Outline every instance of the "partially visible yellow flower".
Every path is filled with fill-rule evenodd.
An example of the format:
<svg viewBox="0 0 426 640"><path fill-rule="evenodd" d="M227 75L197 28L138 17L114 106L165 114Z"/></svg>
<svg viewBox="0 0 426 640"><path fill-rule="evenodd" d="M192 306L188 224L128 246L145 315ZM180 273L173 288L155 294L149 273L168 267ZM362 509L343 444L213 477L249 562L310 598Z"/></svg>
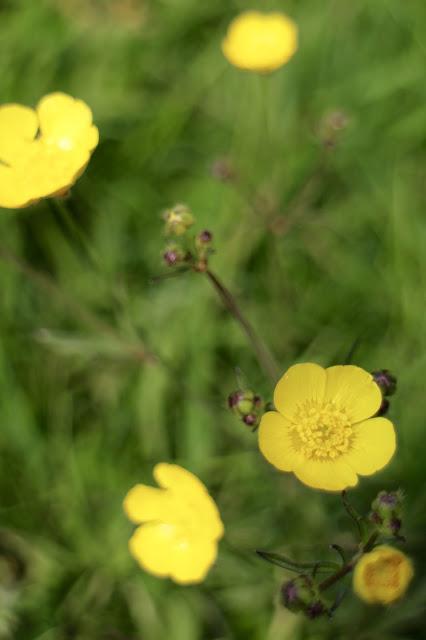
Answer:
<svg viewBox="0 0 426 640"><path fill-rule="evenodd" d="M19 208L27 206L43 198L58 195L68 190L75 182L84 170L99 140L99 132L92 122L92 112L84 102L62 93L54 93L44 97L39 103L35 110L16 104L7 104L0 107L0 207L11 208Z"/></svg>
<svg viewBox="0 0 426 640"><path fill-rule="evenodd" d="M405 593L414 575L414 570L411 560L403 553L397 549L386 545L377 547L372 551L363 555L357 563L354 570L353 581L354 590L361 599L368 603L389 604L401 598Z"/></svg>
<svg viewBox="0 0 426 640"><path fill-rule="evenodd" d="M255 11L247 11L242 13L233 20L229 26L227 34L222 43L222 51L230 63L239 68L251 71L266 73L273 71L288 62L297 50L298 42L298 32L297 25L283 13L263 13Z"/></svg>
<svg viewBox="0 0 426 640"><path fill-rule="evenodd" d="M308 363L293 365L279 381L274 391L274 404L277 410L264 413L259 428L259 448L268 461L282 471L293 472L305 484L315 488L333 491L339 491L357 484L358 480L357 474L370 475L385 466L391 458L396 448L395 434L393 424L383 417L374 417L382 402L381 392L371 374L356 366L335 366L324 369L319 365Z"/></svg>
<svg viewBox="0 0 426 640"><path fill-rule="evenodd" d="M197 583L203 581L212 565L216 561L218 541L223 536L224 530L218 509L201 481L191 473L178 465L160 463L155 466L153 474L156 481L160 485L160 489L140 484L131 489L124 500L124 510L131 521L139 525L129 542L129 548L132 555L145 570L158 577L169 577L176 582L182 584Z"/></svg>

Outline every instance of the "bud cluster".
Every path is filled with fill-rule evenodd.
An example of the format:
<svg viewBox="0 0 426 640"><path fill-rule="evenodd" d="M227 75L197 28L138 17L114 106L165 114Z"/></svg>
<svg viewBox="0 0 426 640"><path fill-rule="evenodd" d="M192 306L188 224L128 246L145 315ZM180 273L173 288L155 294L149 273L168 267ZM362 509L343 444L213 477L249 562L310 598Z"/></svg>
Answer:
<svg viewBox="0 0 426 640"><path fill-rule="evenodd" d="M176 240L167 244L163 253L163 259L167 266L172 267L186 267L191 268L197 271L204 271L207 269L208 259L213 251L212 247L213 235L208 229L198 233L195 237L188 233L195 223L195 219L187 205L179 204L165 211L163 215L165 222L165 235L169 237L174 237Z"/></svg>
<svg viewBox="0 0 426 640"><path fill-rule="evenodd" d="M402 525L402 512L403 494L401 490L392 492L380 491L371 506L371 511L369 515L369 519L373 524L381 535L388 537L392 537L401 538L400 533Z"/></svg>
<svg viewBox="0 0 426 640"><path fill-rule="evenodd" d="M388 411L390 406L390 402L388 397L394 395L396 391L397 387L397 379L390 371L386 369L374 371L373 370L372 375L374 380L379 387L382 393L382 403L377 414L379 416L385 415Z"/></svg>
<svg viewBox="0 0 426 640"><path fill-rule="evenodd" d="M254 431L258 426L262 415L264 412L265 405L262 397L251 390L243 390L239 389L231 393L228 398L228 406L247 426L252 427Z"/></svg>

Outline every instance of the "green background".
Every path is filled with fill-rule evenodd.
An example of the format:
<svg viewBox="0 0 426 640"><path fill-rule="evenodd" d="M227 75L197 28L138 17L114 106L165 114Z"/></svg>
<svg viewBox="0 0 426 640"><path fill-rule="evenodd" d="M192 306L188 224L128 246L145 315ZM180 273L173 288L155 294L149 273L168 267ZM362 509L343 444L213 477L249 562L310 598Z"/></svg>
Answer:
<svg viewBox="0 0 426 640"><path fill-rule="evenodd" d="M424 579L424 394L426 374L426 226L425 222L426 146L426 5L424 0L290 0L283 2L168 0L86 2L74 0L0 1L0 99L34 106L44 94L60 89L88 102L101 133L101 143L67 203L72 217L43 202L26 210L0 212L0 637L18 640L225 640L421 639L426 586ZM216 240L212 267L234 293L245 313L274 353L282 372L295 361L341 364L355 344L352 361L368 370L386 367L397 373L399 388L389 413L398 430L398 452L386 470L361 482L351 493L354 504L364 513L378 490L402 488L406 491L405 550L416 562L416 577L405 600L388 609L366 607L350 592L333 620L308 622L276 606L279 584L288 575L255 557L255 548L274 549L300 559L331 558L328 543L354 544L353 529L336 496L308 489L288 475L275 472L259 455L255 436L226 409L227 394L238 386L235 371L240 369L248 385L270 400L274 386L262 372L240 327L224 309L204 274L189 273L172 279L152 280L168 270L160 258L165 246L161 211L177 202L187 202L197 219L197 230L210 229ZM152 466L161 460L177 462L201 476L217 501L227 530L217 563L202 586L182 587L145 575L131 558L126 547L132 528L122 513L122 498L135 482L151 482ZM301 47L289 65L265 78L231 68L220 52L220 42L232 17L245 8L280 8L298 21ZM218 177L218 160L233 170L229 180ZM330 113L347 125L340 131L330 129Z"/></svg>

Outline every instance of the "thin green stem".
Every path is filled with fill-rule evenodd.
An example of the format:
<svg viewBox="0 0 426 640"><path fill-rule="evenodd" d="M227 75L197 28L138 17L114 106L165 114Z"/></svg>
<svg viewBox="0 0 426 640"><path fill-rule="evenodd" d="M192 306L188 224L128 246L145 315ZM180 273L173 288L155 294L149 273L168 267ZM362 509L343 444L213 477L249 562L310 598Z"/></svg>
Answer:
<svg viewBox="0 0 426 640"><path fill-rule="evenodd" d="M331 571L335 570L339 567L338 563L326 561L302 562L296 562L280 554L258 550L255 552L263 559L271 563L291 571L299 572L304 570L311 569L316 572L323 571Z"/></svg>
<svg viewBox="0 0 426 640"><path fill-rule="evenodd" d="M248 338L258 359L259 364L270 378L272 382L276 382L279 376L279 369L271 353L263 341L256 333L251 324L243 314L235 299L231 293L213 272L207 268L204 272L218 294L226 308L240 325Z"/></svg>
<svg viewBox="0 0 426 640"><path fill-rule="evenodd" d="M350 503L347 498L347 493L345 489L341 494L342 503L347 513L356 525L359 536L361 541L363 539L364 533L362 525L362 518L355 509Z"/></svg>
<svg viewBox="0 0 426 640"><path fill-rule="evenodd" d="M353 570L360 557L365 553L369 552L374 546L378 537L378 532L373 532L367 541L351 559L335 573L327 578L318 585L319 590L322 592L326 590L338 582Z"/></svg>

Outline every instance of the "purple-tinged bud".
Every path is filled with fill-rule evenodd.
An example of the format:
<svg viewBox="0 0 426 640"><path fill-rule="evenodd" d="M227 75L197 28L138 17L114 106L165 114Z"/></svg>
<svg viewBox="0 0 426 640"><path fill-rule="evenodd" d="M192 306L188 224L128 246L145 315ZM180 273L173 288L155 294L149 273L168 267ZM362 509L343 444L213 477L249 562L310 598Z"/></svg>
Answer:
<svg viewBox="0 0 426 640"><path fill-rule="evenodd" d="M165 251L163 254L163 259L166 264L171 267L176 266L183 262L186 257L184 252L180 246L176 244L171 244L167 246Z"/></svg>
<svg viewBox="0 0 426 640"><path fill-rule="evenodd" d="M401 507L403 500L403 496L402 491L398 490L393 492L381 491L377 496L373 504L373 508L389 513L395 509Z"/></svg>
<svg viewBox="0 0 426 640"><path fill-rule="evenodd" d="M257 422L258 419L256 415L250 414L243 416L243 422L248 426L255 426Z"/></svg>
<svg viewBox="0 0 426 640"><path fill-rule="evenodd" d="M308 618L312 619L317 618L328 613L328 609L322 600L317 587L309 576L300 574L295 578L288 581L283 584L281 590L281 601L284 606L291 611L296 612L302 611Z"/></svg>
<svg viewBox="0 0 426 640"><path fill-rule="evenodd" d="M173 266L179 261L178 256L176 252L172 250L167 250L163 255L163 257L168 266Z"/></svg>
<svg viewBox="0 0 426 640"><path fill-rule="evenodd" d="M244 397L244 392L242 391L233 391L228 397L228 405L230 409L233 409L238 406L238 404Z"/></svg>
<svg viewBox="0 0 426 640"><path fill-rule="evenodd" d="M372 510L369 516L370 521L376 525L377 529L382 535L389 536L394 536L400 538L400 530L402 526L402 522L401 515L402 511L403 493L399 490L394 492L380 491L372 505Z"/></svg>
<svg viewBox="0 0 426 640"><path fill-rule="evenodd" d="M324 605L321 601L316 601L307 607L306 612L307 617L310 619L315 619L322 616L327 613L326 609Z"/></svg>
<svg viewBox="0 0 426 640"><path fill-rule="evenodd" d="M394 535L398 535L400 531L402 524L402 520L396 517L393 517L390 521L390 528L392 532Z"/></svg>
<svg viewBox="0 0 426 640"><path fill-rule="evenodd" d="M253 425L257 423L263 408L263 401L261 397L250 390L236 390L229 395L228 400L228 407L231 409L249 425Z"/></svg>
<svg viewBox="0 0 426 640"><path fill-rule="evenodd" d="M383 396L389 396L393 395L396 391L397 385L397 380L395 376L387 369L373 371L372 374L373 378L380 388L382 392Z"/></svg>
<svg viewBox="0 0 426 640"><path fill-rule="evenodd" d="M211 242L213 238L213 234L208 230L205 230L198 234L198 240L200 243L207 244Z"/></svg>
<svg viewBox="0 0 426 640"><path fill-rule="evenodd" d="M375 415L378 417L383 416L387 414L390 407L390 403L388 399L387 398L383 398L379 409Z"/></svg>

